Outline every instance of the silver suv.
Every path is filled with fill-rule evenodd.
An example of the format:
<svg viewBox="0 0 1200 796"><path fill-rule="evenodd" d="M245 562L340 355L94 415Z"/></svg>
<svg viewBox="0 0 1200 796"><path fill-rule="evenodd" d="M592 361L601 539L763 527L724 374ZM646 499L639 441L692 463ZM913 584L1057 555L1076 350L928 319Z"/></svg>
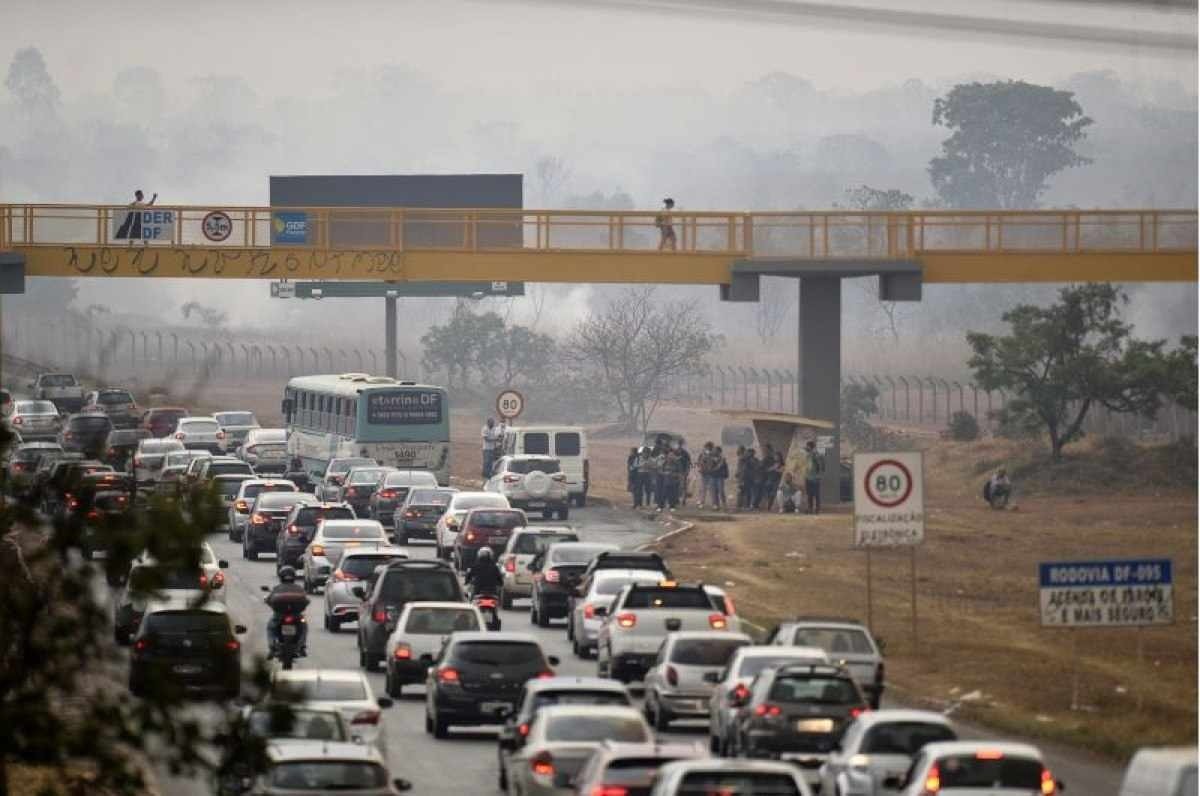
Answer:
<svg viewBox="0 0 1200 796"><path fill-rule="evenodd" d="M856 620L821 617L799 617L792 621L781 623L771 632L765 643L771 645L815 647L825 651L830 662L845 666L869 699L872 708L878 711L885 686L885 667L881 645L864 625Z"/></svg>
<svg viewBox="0 0 1200 796"><path fill-rule="evenodd" d="M484 486L485 491L503 494L509 501L510 507L528 510L541 510L544 519L550 519L557 515L558 520L567 520L569 513L568 505L569 495L565 475L557 458L543 455L522 454L502 457L495 465L493 473Z"/></svg>

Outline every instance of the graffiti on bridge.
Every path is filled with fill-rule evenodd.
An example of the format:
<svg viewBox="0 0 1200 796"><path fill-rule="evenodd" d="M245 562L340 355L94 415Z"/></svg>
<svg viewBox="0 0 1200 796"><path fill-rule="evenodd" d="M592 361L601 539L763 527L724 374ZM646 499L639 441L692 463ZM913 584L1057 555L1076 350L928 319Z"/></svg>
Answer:
<svg viewBox="0 0 1200 796"><path fill-rule="evenodd" d="M403 252L290 250L142 246L136 245L120 247L63 246L62 251L64 262L63 276L80 275L253 278L353 278L371 275L404 275Z"/></svg>

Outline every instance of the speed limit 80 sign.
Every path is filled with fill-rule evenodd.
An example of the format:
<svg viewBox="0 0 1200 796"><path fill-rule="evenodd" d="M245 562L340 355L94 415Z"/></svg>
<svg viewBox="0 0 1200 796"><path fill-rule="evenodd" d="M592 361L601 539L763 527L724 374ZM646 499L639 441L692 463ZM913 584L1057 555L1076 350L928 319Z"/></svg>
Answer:
<svg viewBox="0 0 1200 796"><path fill-rule="evenodd" d="M898 452L894 453L857 453L854 458L855 514L855 532L854 543L856 547L886 547L919 545L924 537L923 456L922 452Z"/></svg>
<svg viewBox="0 0 1200 796"><path fill-rule="evenodd" d="M522 394L516 390L509 389L503 391L497 396L496 403L496 409L501 418L508 420L516 419L522 412L524 408L524 399Z"/></svg>

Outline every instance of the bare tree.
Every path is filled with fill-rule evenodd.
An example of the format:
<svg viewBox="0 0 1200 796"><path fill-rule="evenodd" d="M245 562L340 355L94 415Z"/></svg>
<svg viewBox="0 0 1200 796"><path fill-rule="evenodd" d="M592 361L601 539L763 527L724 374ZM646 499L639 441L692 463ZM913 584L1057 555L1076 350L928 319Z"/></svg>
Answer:
<svg viewBox="0 0 1200 796"><path fill-rule="evenodd" d="M766 345L776 337L789 314L798 301L797 292L794 287L789 290L766 290L761 293L757 304L755 317L756 323L756 331L762 343Z"/></svg>
<svg viewBox="0 0 1200 796"><path fill-rule="evenodd" d="M609 301L603 310L579 322L565 348L565 354L579 364L597 370L604 390L615 403L621 420L631 428L646 430L672 379L681 375L706 370L705 359L722 341L713 333L709 322L700 315L696 302L658 303L654 287L626 289Z"/></svg>
<svg viewBox="0 0 1200 796"><path fill-rule="evenodd" d="M560 196L570 178L570 171L562 159L556 156L543 156L537 160L534 168L538 183L540 195L539 199L544 203L551 203Z"/></svg>

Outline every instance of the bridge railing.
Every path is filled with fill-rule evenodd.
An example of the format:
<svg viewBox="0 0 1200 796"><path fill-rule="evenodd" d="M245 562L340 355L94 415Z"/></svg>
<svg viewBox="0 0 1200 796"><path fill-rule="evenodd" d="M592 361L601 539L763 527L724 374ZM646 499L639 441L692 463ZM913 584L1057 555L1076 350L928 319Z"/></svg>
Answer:
<svg viewBox="0 0 1200 796"><path fill-rule="evenodd" d="M659 213L647 211L171 206L140 207L91 205L0 204L0 248L69 245L234 248L288 247L297 249L482 252L537 251L653 252L662 244ZM887 259L919 257L924 254L1088 253L1195 252L1198 214L1195 210L1041 210L1037 211L787 212L673 212L669 219L677 251L739 257L766 256L819 259Z"/></svg>

